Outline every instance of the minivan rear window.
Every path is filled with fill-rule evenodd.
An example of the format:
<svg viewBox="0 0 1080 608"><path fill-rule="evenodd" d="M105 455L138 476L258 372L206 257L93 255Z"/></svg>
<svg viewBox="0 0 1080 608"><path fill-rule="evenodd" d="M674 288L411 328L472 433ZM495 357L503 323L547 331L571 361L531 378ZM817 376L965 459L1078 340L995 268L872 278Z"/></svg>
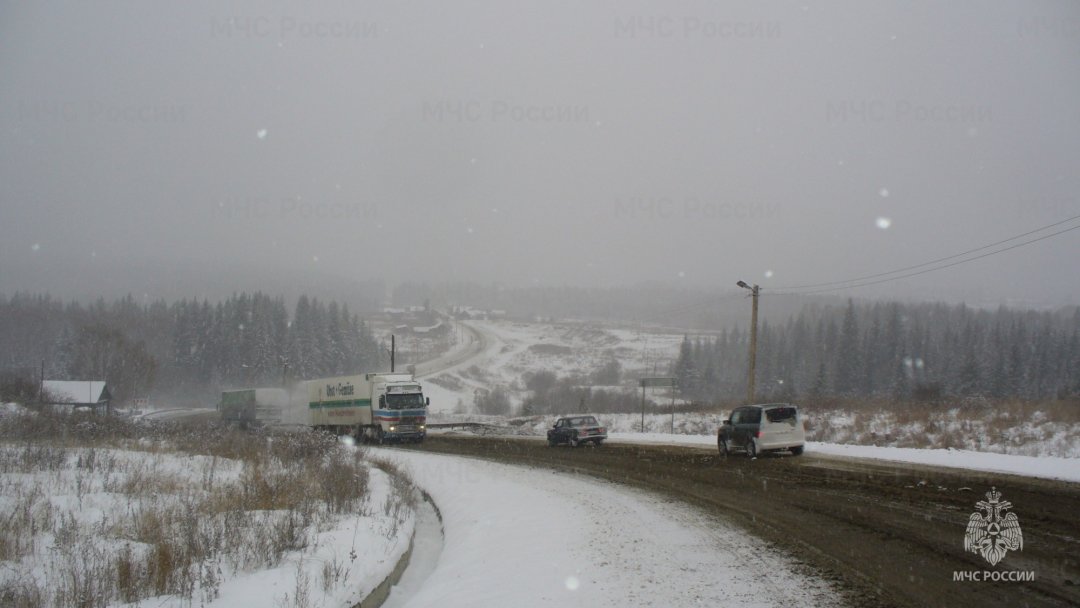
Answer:
<svg viewBox="0 0 1080 608"><path fill-rule="evenodd" d="M795 419L797 415L797 409L793 407L781 407L766 410L766 417L768 421L772 423L785 421Z"/></svg>

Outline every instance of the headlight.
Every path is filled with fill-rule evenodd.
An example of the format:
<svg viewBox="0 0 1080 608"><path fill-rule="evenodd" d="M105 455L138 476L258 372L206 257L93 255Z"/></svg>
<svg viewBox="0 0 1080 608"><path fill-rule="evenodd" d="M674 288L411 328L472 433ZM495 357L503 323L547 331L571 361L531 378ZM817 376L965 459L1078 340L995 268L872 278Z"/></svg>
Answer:
<svg viewBox="0 0 1080 608"><path fill-rule="evenodd" d="M420 426L419 424L419 428L420 430L424 430L426 429L426 425L421 424Z"/></svg>
<svg viewBox="0 0 1080 608"><path fill-rule="evenodd" d="M396 430L396 427L394 426L390 426L389 429L392 432Z"/></svg>

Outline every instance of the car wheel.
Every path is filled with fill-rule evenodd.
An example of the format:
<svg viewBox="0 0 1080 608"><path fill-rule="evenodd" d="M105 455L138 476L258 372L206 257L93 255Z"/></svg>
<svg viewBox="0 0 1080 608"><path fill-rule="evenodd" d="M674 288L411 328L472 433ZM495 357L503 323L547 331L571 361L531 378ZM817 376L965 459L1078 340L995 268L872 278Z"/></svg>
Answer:
<svg viewBox="0 0 1080 608"><path fill-rule="evenodd" d="M747 442L746 449L746 453L749 458L753 459L758 457L758 447L756 444L756 440L751 439Z"/></svg>
<svg viewBox="0 0 1080 608"><path fill-rule="evenodd" d="M802 454L804 450L804 446L796 446L798 447L794 447L790 448L791 453L795 456L798 456Z"/></svg>
<svg viewBox="0 0 1080 608"><path fill-rule="evenodd" d="M549 447L554 447L556 446L558 442L552 438L548 438L547 442Z"/></svg>
<svg viewBox="0 0 1080 608"><path fill-rule="evenodd" d="M729 456L730 452L729 446L727 440L723 439L718 439L718 447L720 455L725 458Z"/></svg>
<svg viewBox="0 0 1080 608"><path fill-rule="evenodd" d="M579 446L579 442L575 437L571 437L569 438L568 439L568 443L569 447L574 448L578 447Z"/></svg>
<svg viewBox="0 0 1080 608"><path fill-rule="evenodd" d="M601 446L603 441L604 440L598 439L594 441L594 445L597 447Z"/></svg>

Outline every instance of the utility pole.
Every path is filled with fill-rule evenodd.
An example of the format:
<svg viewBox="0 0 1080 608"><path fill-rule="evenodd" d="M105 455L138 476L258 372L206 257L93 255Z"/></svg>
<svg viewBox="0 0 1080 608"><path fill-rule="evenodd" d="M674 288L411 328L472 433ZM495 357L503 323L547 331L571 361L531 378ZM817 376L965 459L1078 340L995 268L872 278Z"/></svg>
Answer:
<svg viewBox="0 0 1080 608"><path fill-rule="evenodd" d="M641 407L641 432L644 433L645 431L645 396L646 388L645 383L643 380L641 383L642 390Z"/></svg>
<svg viewBox="0 0 1080 608"><path fill-rule="evenodd" d="M755 377L756 361L757 339L758 313L758 304L760 288L757 284L751 286L740 280L737 285L750 291L752 296L752 314L748 374L747 403L752 404L755 400Z"/></svg>
<svg viewBox="0 0 1080 608"><path fill-rule="evenodd" d="M673 436L674 432L674 427L675 405L675 383L673 379L670 387L671 393L671 419L670 432Z"/></svg>
<svg viewBox="0 0 1080 608"><path fill-rule="evenodd" d="M395 360L396 342L395 337L392 333L391 338L390 361L391 373L395 373Z"/></svg>

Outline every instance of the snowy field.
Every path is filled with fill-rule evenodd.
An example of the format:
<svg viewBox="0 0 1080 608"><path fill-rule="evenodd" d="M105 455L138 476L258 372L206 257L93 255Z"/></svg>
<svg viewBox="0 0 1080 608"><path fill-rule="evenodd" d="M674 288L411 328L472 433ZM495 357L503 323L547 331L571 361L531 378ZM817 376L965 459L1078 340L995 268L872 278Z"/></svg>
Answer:
<svg viewBox="0 0 1080 608"><path fill-rule="evenodd" d="M475 390L490 390L498 386L506 389L516 409L527 395L524 385L525 377L532 372L549 371L561 376L587 375L597 371L612 358L621 364L625 388L633 389L638 378L645 375L664 375L677 354L683 335L615 328L585 323L529 323L505 321L470 321L461 323L478 333L484 344L482 352L468 361L424 378L424 390L432 399L432 412L471 412Z"/></svg>
<svg viewBox="0 0 1080 608"><path fill-rule="evenodd" d="M287 508L285 492L306 490L294 477L300 470L286 463L266 461L253 465L247 461L166 451L160 445L131 449L2 444L0 452L0 592L0 604L16 606L274 606L291 607L351 605L366 597L386 576L408 548L414 524L412 498L400 495L411 491L382 470L364 463L366 492L361 500L340 504L337 510L299 496L300 507Z"/></svg>

